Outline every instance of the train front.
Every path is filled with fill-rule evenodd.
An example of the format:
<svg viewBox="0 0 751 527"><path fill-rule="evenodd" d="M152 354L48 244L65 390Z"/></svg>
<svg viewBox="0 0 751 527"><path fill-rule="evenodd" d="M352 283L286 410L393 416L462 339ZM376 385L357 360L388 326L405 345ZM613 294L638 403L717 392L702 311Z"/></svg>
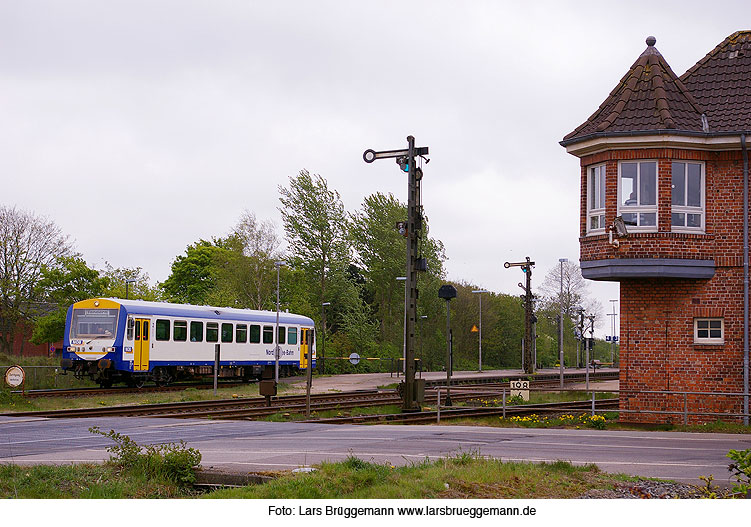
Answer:
<svg viewBox="0 0 751 527"><path fill-rule="evenodd" d="M118 355L117 351L122 349L126 314L122 305L111 299L90 299L75 303L68 310L63 341L64 344L61 365L64 370L72 370L78 378L89 377L103 386L111 386L115 374Z"/></svg>

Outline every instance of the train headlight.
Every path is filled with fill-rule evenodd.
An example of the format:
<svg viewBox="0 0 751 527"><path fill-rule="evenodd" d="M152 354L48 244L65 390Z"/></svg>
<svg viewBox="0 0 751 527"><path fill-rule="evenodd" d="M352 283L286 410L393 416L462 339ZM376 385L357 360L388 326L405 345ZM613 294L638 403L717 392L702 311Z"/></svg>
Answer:
<svg viewBox="0 0 751 527"><path fill-rule="evenodd" d="M113 347L107 347L106 350L108 352L114 352L115 350L115 348Z"/></svg>
<svg viewBox="0 0 751 527"><path fill-rule="evenodd" d="M71 346L69 346L68 348L67 346L67 351L70 352L75 352L76 350L77 349Z"/></svg>

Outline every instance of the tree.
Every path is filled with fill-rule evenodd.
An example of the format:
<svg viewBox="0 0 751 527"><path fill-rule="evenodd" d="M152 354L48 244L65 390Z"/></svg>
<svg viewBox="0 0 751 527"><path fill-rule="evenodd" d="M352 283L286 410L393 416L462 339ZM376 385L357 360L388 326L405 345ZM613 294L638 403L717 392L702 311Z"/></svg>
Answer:
<svg viewBox="0 0 751 527"><path fill-rule="evenodd" d="M160 285L167 299L171 301L199 305L208 305L213 292L215 301L217 298L216 289L219 282L220 271L225 264L232 259L231 253L231 242L219 239L210 241L201 240L187 247L184 255L179 255L172 263L170 276Z"/></svg>
<svg viewBox="0 0 751 527"><path fill-rule="evenodd" d="M580 267L576 263L568 261L562 263L562 276L560 265L552 268L547 272L543 281L539 288L539 292L543 297L544 302L548 308L555 308L559 313L562 302L564 314L571 320L578 319L578 308L583 307L587 313L594 314L599 318L602 312L602 306L596 299L590 298L588 284L582 276ZM562 281L562 297L561 294L561 279Z"/></svg>
<svg viewBox="0 0 751 527"><path fill-rule="evenodd" d="M90 268L79 254L56 258L55 265L42 267L42 277L37 286L39 293L39 298L45 298L49 304L50 311L35 320L31 341L36 344L57 342L63 339L66 316L69 306L76 302L93 297L105 296L110 284L110 278L101 275L99 271Z"/></svg>
<svg viewBox="0 0 751 527"><path fill-rule="evenodd" d="M115 268L109 262L105 262L105 270L103 275L107 282L107 286L101 294L105 296L124 299L126 296L130 299L151 300L149 301L161 300L162 295L158 286L150 286L148 273L144 272L141 267L131 268Z"/></svg>
<svg viewBox="0 0 751 527"><path fill-rule="evenodd" d="M319 308L326 301L334 300L327 298L329 283L334 275L343 278L349 263L349 249L347 241L348 219L338 191L329 189L326 180L319 175L311 176L309 171L302 169L297 176L290 176L289 188L279 187L281 205L280 210L290 252L288 260L292 267L302 269L307 277L312 297ZM319 312L313 315L318 319Z"/></svg>
<svg viewBox="0 0 751 527"><path fill-rule="evenodd" d="M282 254L279 248L281 242L272 221L259 222L253 213L246 210L235 229L233 235L240 243L243 257L235 260L238 265L232 274L235 279L235 288L239 295L242 304L255 309L270 309L272 297L275 297L276 280L274 263L282 258Z"/></svg>
<svg viewBox="0 0 751 527"><path fill-rule="evenodd" d="M16 333L20 324L33 318L39 312L34 304L42 299L38 284L42 277L42 271L45 266L51 268L55 266L58 258L71 255L72 249L69 240L53 222L29 212L0 205L0 353L10 354L13 348Z"/></svg>

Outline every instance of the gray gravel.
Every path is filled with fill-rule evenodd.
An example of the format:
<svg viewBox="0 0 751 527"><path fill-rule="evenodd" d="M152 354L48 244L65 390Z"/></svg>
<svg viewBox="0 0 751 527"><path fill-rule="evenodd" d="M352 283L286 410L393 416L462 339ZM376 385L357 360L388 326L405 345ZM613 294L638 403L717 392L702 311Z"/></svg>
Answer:
<svg viewBox="0 0 751 527"><path fill-rule="evenodd" d="M688 484L669 482L645 480L640 480L636 482L618 484L615 489L610 490L600 489L591 490L581 497L584 499L698 499L704 497L702 490L696 486ZM714 489L719 497L723 497L728 493L728 489Z"/></svg>

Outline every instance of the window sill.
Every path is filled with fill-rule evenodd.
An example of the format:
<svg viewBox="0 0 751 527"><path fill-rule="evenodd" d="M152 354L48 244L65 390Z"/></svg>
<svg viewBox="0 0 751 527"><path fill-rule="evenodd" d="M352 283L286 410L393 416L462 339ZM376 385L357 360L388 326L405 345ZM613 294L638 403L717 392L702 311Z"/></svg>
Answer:
<svg viewBox="0 0 751 527"><path fill-rule="evenodd" d="M725 343L697 343L693 343L693 348L696 350L713 351L717 351L725 348Z"/></svg>

